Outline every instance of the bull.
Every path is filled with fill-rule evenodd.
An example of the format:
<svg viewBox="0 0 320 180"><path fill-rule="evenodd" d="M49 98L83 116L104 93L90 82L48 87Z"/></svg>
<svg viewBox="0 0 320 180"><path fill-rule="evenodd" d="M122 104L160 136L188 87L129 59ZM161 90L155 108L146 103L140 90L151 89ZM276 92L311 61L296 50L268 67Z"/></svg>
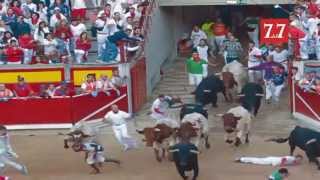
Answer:
<svg viewBox="0 0 320 180"><path fill-rule="evenodd" d="M285 138L272 138L265 141L272 141L278 143L284 143L288 141L288 143L290 147L290 155L293 155L295 148L298 147L304 151L309 160L309 162L315 162L317 166L320 171L320 164L318 159L316 158L320 157L320 133L307 128L304 128L297 126L291 131L289 137Z"/></svg>
<svg viewBox="0 0 320 180"><path fill-rule="evenodd" d="M200 144L202 139L204 140L205 146L208 150L210 148L209 137L209 129L208 122L207 118L202 115L202 114L195 112L190 114L185 115L181 122L182 124L181 126L186 123L190 123L192 127L193 128L188 131L195 131L195 136L192 137L191 141L193 141L195 145L196 145L199 149L201 144Z"/></svg>
<svg viewBox="0 0 320 180"><path fill-rule="evenodd" d="M213 107L217 107L217 94L220 92L222 92L226 100L226 101L230 101L230 100L227 96L225 89L224 83L223 82L218 76L212 75L203 79L197 87L194 93L195 95L195 99L196 103L198 103L204 106L210 103L211 103Z"/></svg>
<svg viewBox="0 0 320 180"><path fill-rule="evenodd" d="M226 143L230 144L234 142L235 147L236 146L240 146L238 145L242 144L241 138L245 135L245 143L249 143L249 135L251 127L251 115L245 108L241 106L236 106L238 107L232 108L226 113L224 114L218 114L216 115L222 117L224 129L226 133L225 138ZM235 134L236 135L235 140L231 140L231 136Z"/></svg>
<svg viewBox="0 0 320 180"><path fill-rule="evenodd" d="M240 96L239 94L240 100L241 105L245 108L255 116L256 116L261 105L261 99L264 95L264 91L262 86L261 85L257 83L249 82L242 88Z"/></svg>
<svg viewBox="0 0 320 180"><path fill-rule="evenodd" d="M170 148L169 152L172 153L173 159L174 162L179 174L184 180L188 180L188 176L186 176L185 172L192 171L193 171L193 175L192 180L196 180L199 174L198 157L199 152L197 147L193 144L190 142L190 138L194 136L196 132L195 132L193 127L191 123L187 122L186 123L182 123L181 126L178 131L178 136L180 136L181 140L181 142L171 147Z"/></svg>
<svg viewBox="0 0 320 180"><path fill-rule="evenodd" d="M246 69L242 64L237 61L233 61L233 62L227 64L222 68L222 72L227 72L232 73L235 81L236 81L237 85L237 92L240 93L242 88L246 83L248 79L248 74Z"/></svg>
<svg viewBox="0 0 320 180"><path fill-rule="evenodd" d="M206 109L204 109L202 105L198 104L184 104L181 109L180 112L180 120L182 120L183 119L185 115L190 114L195 112L198 113L202 114L204 117L208 119L208 113Z"/></svg>
<svg viewBox="0 0 320 180"><path fill-rule="evenodd" d="M145 128L142 130L136 130L139 134L143 134L145 138L142 140L146 142L146 146L153 147L154 151L157 161L161 162L166 156L166 154L168 151L170 145L174 145L175 143L175 139L176 129L174 129L165 124L158 124L154 127L149 127ZM160 156L161 152L162 150L162 156Z"/></svg>

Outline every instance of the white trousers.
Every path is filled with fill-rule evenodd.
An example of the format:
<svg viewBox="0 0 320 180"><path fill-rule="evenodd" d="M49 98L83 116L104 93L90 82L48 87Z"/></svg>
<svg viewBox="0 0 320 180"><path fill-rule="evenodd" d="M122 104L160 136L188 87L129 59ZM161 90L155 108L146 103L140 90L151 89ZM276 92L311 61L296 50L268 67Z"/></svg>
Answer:
<svg viewBox="0 0 320 180"><path fill-rule="evenodd" d="M88 158L86 160L87 164L92 165L98 163L102 163L106 160L105 159L103 152L89 152L88 154Z"/></svg>
<svg viewBox="0 0 320 180"><path fill-rule="evenodd" d="M10 166L16 169L22 173L25 173L23 172L24 166L22 164L18 163L14 160L13 159L8 157L5 155L0 155L0 169L1 171L4 167L5 168L6 165Z"/></svg>
<svg viewBox="0 0 320 180"><path fill-rule="evenodd" d="M32 61L33 51L32 49L23 49L24 55L24 64L28 64Z"/></svg>
<svg viewBox="0 0 320 180"><path fill-rule="evenodd" d="M259 47L259 33L258 28L255 28L255 30L251 32L248 32L248 35L250 39L254 42L256 47Z"/></svg>
<svg viewBox="0 0 320 180"><path fill-rule="evenodd" d="M262 79L262 75L261 71L249 70L248 71L249 82L258 82L259 79ZM248 68L255 67L253 66L258 66L260 63L261 62L251 61L249 59L248 64Z"/></svg>
<svg viewBox="0 0 320 180"><path fill-rule="evenodd" d="M79 64L83 62L83 56L87 55L86 54L86 51L79 49L75 49L75 55L77 63L79 63Z"/></svg>
<svg viewBox="0 0 320 180"><path fill-rule="evenodd" d="M279 102L279 97L284 86L283 84L281 85L279 85L277 86L272 83L268 82L267 84L266 82L266 99L268 100L272 98L275 102Z"/></svg>
<svg viewBox="0 0 320 180"><path fill-rule="evenodd" d="M299 39L300 51L300 52L301 59L305 59L304 60L308 59L308 51L307 42L306 38L301 38L303 39Z"/></svg>
<svg viewBox="0 0 320 180"><path fill-rule="evenodd" d="M98 56L101 56L102 52L103 46L104 45L106 40L108 36L108 35L107 33L101 34L98 33L97 36L98 50Z"/></svg>
<svg viewBox="0 0 320 180"><path fill-rule="evenodd" d="M114 132L114 134L118 142L122 145L126 147L127 146L124 140L126 138L131 138L128 134L128 132L126 124L121 124L123 125L115 126L116 125L112 126L112 128Z"/></svg>
<svg viewBox="0 0 320 180"><path fill-rule="evenodd" d="M198 86L202 80L203 78L203 74L195 74L189 73L188 75L189 81L189 85L193 85Z"/></svg>
<svg viewBox="0 0 320 180"><path fill-rule="evenodd" d="M260 165L274 165L272 166L280 165L281 163L281 159L283 158L279 157L263 157L259 158L255 157L241 157L240 160L240 162L244 163L248 163Z"/></svg>

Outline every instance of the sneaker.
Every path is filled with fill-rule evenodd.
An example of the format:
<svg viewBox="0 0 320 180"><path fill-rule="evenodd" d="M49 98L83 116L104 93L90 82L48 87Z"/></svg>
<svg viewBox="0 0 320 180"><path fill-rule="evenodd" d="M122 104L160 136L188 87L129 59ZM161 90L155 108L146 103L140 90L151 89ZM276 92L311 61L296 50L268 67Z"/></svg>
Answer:
<svg viewBox="0 0 320 180"><path fill-rule="evenodd" d="M28 175L28 171L26 167L26 166L23 165L22 170L21 169L22 174L27 175Z"/></svg>

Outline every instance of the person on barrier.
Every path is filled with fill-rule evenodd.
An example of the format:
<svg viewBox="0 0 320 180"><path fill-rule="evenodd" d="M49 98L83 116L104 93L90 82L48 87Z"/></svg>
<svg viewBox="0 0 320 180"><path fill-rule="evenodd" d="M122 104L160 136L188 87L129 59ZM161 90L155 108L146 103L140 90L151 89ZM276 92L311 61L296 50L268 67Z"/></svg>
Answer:
<svg viewBox="0 0 320 180"><path fill-rule="evenodd" d="M17 79L18 82L15 86L14 84L13 90L16 97L27 97L32 96L34 95L34 91L32 89L25 81L24 77L18 76Z"/></svg>
<svg viewBox="0 0 320 180"><path fill-rule="evenodd" d="M115 136L118 142L124 147L124 151L126 151L137 147L137 143L135 139L131 137L128 133L127 124L126 120L131 118L131 115L123 111L119 110L118 106L114 104L111 107L111 111L110 111L105 115L103 120L104 122L112 125L112 128Z"/></svg>
<svg viewBox="0 0 320 180"><path fill-rule="evenodd" d="M16 169L22 173L22 174L27 175L28 173L26 166L15 161L16 158L18 158L18 156L13 150L10 143L9 136L8 132L5 126L0 125L0 174L2 174L2 172L4 169L6 165L10 166Z"/></svg>
<svg viewBox="0 0 320 180"><path fill-rule="evenodd" d="M90 93L94 96L98 95L97 94L97 83L95 79L95 74L87 74L86 81L83 83L82 83L81 87L82 93L87 93L91 94Z"/></svg>
<svg viewBox="0 0 320 180"><path fill-rule="evenodd" d="M119 73L119 71L120 70L116 69L114 70L113 70L112 74L111 81L116 88L118 89L122 87L126 86L126 77L121 77Z"/></svg>
<svg viewBox="0 0 320 180"><path fill-rule="evenodd" d="M120 96L120 90L116 88L108 77L107 75L102 74L100 78L97 82L97 87L98 91L102 91L102 92L106 93L107 96L110 96L111 94L111 92L109 91L114 90L116 92L117 96Z"/></svg>
<svg viewBox="0 0 320 180"><path fill-rule="evenodd" d="M9 89L7 88L6 88L5 84L0 84L0 102L2 101L6 101L10 98L14 96L13 92Z"/></svg>

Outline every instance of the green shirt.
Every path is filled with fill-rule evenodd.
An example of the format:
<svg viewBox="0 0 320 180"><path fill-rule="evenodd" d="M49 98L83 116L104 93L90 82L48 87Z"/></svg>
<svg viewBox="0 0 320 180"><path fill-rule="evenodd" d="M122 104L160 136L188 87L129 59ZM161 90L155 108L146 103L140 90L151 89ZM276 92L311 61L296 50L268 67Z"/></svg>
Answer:
<svg viewBox="0 0 320 180"><path fill-rule="evenodd" d="M215 24L212 22L208 22L204 23L201 27L202 31L204 31L208 37L214 36L212 32L212 26Z"/></svg>
<svg viewBox="0 0 320 180"><path fill-rule="evenodd" d="M188 73L195 74L203 74L203 66L201 65L206 64L208 63L205 60L201 59L202 60L195 62L197 61L194 61L192 57L186 60L188 61L186 61L187 69Z"/></svg>
<svg viewBox="0 0 320 180"><path fill-rule="evenodd" d="M269 178L271 180L271 179L274 180L283 180L282 176L281 175L278 170L276 172L275 170Z"/></svg>

